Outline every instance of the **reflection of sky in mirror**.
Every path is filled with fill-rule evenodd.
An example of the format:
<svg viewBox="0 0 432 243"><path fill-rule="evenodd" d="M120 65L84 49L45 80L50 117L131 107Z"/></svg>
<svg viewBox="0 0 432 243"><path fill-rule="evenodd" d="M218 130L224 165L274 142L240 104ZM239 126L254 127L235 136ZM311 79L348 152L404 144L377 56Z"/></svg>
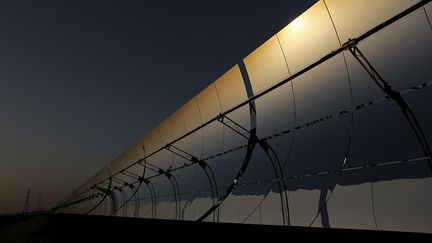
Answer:
<svg viewBox="0 0 432 243"><path fill-rule="evenodd" d="M111 1L78 1L58 3L43 1L21 3L17 1L1 1L0 6L0 28L2 35L0 42L0 146L1 182L0 187L1 213L22 210L27 186L31 187L30 209L36 205L37 195L41 191L46 207L51 206L105 165L158 123L279 30L314 1L275 1L271 2L251 1L180 2L138 1L123 3Z"/></svg>
<svg viewBox="0 0 432 243"><path fill-rule="evenodd" d="M334 56L291 81L285 85L254 101L257 117L251 112L232 112L218 121L207 125L176 145L199 158L206 157L207 168L214 168L214 181L204 167L192 165L176 169L179 165L168 147L148 158L155 172L162 171L159 177L150 179L155 186L156 193L141 190L139 199L148 200L140 205L137 198L129 208L151 210L152 217L195 220L216 203L214 188L229 194L220 206L220 217L213 214L213 222L218 218L225 222L238 222L284 224L331 227L338 225L359 228L417 230L430 231L431 210L425 207L432 204L429 194L431 183L429 166L420 145L428 147L422 139L417 139L413 130L422 130L409 124L403 114L403 101L408 102L425 131L425 136L431 136L428 124L432 124L430 111L423 108L430 99L430 75L427 66L431 61L432 28L427 20L427 9L420 9L360 42L358 47L367 55L356 60L348 51ZM245 59L244 65L239 65L243 77L248 76L255 93L280 81L341 45L345 40L337 34L350 19L346 12L368 18L370 12L382 3L366 4L359 0L346 1L326 0L327 3L340 3L329 7L322 0L298 17L303 26L292 23L268 40ZM219 79L146 135L142 142L147 153L151 153L181 134L192 129L221 112L223 97L230 93L219 86ZM359 63L367 59L402 96L397 103L386 97ZM236 139L229 135L228 117L248 127L256 118L258 143L252 146L234 146L242 138L242 145L248 140L236 133ZM136 156L143 153L142 144L138 143L115 160L113 168L125 167L130 162L136 161ZM381 19L389 18L408 5L408 1L401 1L397 7L383 8L379 19L369 25L379 24ZM239 88L230 96L244 96L244 85L240 81ZM94 202L76 205L79 213ZM229 79L228 89L235 87L236 79ZM231 191L228 186L238 182L241 176L240 184ZM162 173L174 165L173 173ZM349 36L358 36L355 27ZM83 189L94 183L90 181ZM333 22L330 13L337 20ZM113 180L123 176L116 175ZM120 197L119 189L115 194Z"/></svg>

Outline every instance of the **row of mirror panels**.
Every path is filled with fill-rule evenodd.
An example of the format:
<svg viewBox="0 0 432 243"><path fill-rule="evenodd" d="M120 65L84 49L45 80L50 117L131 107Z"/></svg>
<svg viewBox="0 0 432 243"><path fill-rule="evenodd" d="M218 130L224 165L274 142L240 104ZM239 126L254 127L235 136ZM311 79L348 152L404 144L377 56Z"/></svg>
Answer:
<svg viewBox="0 0 432 243"><path fill-rule="evenodd" d="M105 168L73 193L66 201L97 193L99 189L85 190L113 174L116 179L111 185L121 187L123 182L132 184L101 201L102 196L65 208L67 212L84 213L94 208L93 214L112 214L114 200L118 209L114 214L119 216L195 220L205 213L226 191L238 172L245 158L248 133L244 131L252 128L255 114L257 137L266 141L266 145L256 145L248 167L240 183L218 209L205 220L209 221L269 224L286 224L308 226L432 232L432 184L429 163L410 125L396 103L388 99L348 50L340 54L254 101L256 113L246 105L228 114L224 121L215 121L173 144L178 149L207 162L210 171L179 156L164 146L247 99L246 82L250 82L254 95L289 77L342 45L349 39L360 35L418 2L413 0L327 0L318 2L244 59L242 64L236 65L156 127L112 162L109 169ZM432 102L432 92L430 86L432 79L432 27L430 21L432 7L430 3L359 43L358 47L378 72L407 102L420 124L428 141L432 142L432 119L429 106ZM139 183L120 171L129 166L128 171L149 178L150 183ZM171 170L172 178L158 173L158 169ZM240 69L243 64L249 78ZM147 167L134 163L140 160Z"/></svg>

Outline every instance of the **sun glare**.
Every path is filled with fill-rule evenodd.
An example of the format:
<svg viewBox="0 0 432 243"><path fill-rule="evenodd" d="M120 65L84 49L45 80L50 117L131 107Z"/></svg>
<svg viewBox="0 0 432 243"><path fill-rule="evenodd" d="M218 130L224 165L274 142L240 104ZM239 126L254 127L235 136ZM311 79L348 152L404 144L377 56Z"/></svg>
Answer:
<svg viewBox="0 0 432 243"><path fill-rule="evenodd" d="M292 28L296 30L300 28L302 25L301 20L300 22L299 18L295 18L297 19L294 19L291 23Z"/></svg>

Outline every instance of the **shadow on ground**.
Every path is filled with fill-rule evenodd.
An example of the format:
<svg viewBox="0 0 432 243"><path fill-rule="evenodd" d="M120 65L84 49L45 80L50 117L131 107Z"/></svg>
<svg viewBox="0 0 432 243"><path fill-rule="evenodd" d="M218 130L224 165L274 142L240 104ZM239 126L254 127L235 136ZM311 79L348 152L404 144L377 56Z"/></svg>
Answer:
<svg viewBox="0 0 432 243"><path fill-rule="evenodd" d="M370 240L380 238L387 240L392 239L403 239L432 239L432 234L362 230L340 229L331 229L300 227L234 224L220 223L201 223L190 221L159 220L147 219L118 217L62 214L53 214L47 213L29 216L25 218L11 217L7 219L0 216L0 242L91 242L114 241L123 242L127 241L144 242L150 240L157 240L163 242L169 240L206 241L210 240L231 241L235 239L267 239L267 241L296 239L307 240L311 239L323 241L324 239L357 240Z"/></svg>

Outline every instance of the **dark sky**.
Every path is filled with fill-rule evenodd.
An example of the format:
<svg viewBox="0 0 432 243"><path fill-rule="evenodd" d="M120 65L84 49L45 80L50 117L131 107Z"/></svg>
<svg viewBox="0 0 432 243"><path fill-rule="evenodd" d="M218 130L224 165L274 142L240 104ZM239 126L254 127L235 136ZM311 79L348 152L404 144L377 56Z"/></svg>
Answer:
<svg viewBox="0 0 432 243"><path fill-rule="evenodd" d="M175 110L269 38L312 4L315 0L245 1L224 0L210 1L92 1L88 0L52 1L35 1L1 0L0 5L0 213L22 211L27 187L31 187L30 209L37 209L37 196L41 192L45 208L51 207Z"/></svg>

